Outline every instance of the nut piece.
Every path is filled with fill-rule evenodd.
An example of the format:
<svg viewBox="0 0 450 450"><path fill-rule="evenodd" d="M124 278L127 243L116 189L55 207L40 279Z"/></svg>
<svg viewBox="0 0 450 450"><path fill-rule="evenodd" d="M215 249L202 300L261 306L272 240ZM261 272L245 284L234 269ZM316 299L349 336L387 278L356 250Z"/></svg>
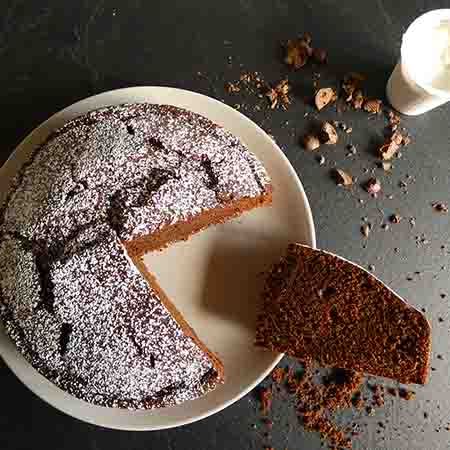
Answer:
<svg viewBox="0 0 450 450"><path fill-rule="evenodd" d="M330 103L335 101L337 97L335 91L331 88L322 88L317 91L317 92L315 96L315 104L317 108L319 111L329 104Z"/></svg>
<svg viewBox="0 0 450 450"><path fill-rule="evenodd" d="M405 146L409 145L411 142L411 137L409 136L403 136L402 139L402 144Z"/></svg>
<svg viewBox="0 0 450 450"><path fill-rule="evenodd" d="M381 158L386 161L392 159L393 157L396 153L399 147L400 146L393 141L390 142L385 142L379 149L379 153Z"/></svg>
<svg viewBox="0 0 450 450"><path fill-rule="evenodd" d="M269 100L271 109L275 109L277 106L281 105L285 110L290 103L290 99L288 95L290 88L289 83L287 79L282 79L276 86L271 88L267 91L266 96Z"/></svg>
<svg viewBox="0 0 450 450"><path fill-rule="evenodd" d="M342 83L342 87L345 94L346 94L345 101L348 103L352 102L354 95L359 88L361 82L365 80L365 76L357 73L352 72L347 74L344 79ZM360 89L358 93L362 96ZM356 109L358 109L362 106L358 106L360 107Z"/></svg>
<svg viewBox="0 0 450 450"><path fill-rule="evenodd" d="M347 156L357 155L357 149L355 145L351 144L350 144L346 147L348 151Z"/></svg>
<svg viewBox="0 0 450 450"><path fill-rule="evenodd" d="M336 144L338 140L338 136L336 131L334 127L328 122L324 122L321 127L319 138L321 142L325 144L332 145Z"/></svg>
<svg viewBox="0 0 450 450"><path fill-rule="evenodd" d="M312 135L305 135L303 139L303 145L305 149L311 151L315 150L320 147L321 144L319 139L316 136Z"/></svg>
<svg viewBox="0 0 450 450"><path fill-rule="evenodd" d="M285 49L286 49L286 53L284 61L287 65L293 66L294 70L298 70L306 64L308 57L312 55L312 49L310 46L311 40L310 35L306 34L301 37L297 39L292 40L288 40Z"/></svg>
<svg viewBox="0 0 450 450"><path fill-rule="evenodd" d="M448 205L442 202L434 202L432 205L432 206L435 210L439 212L446 213L449 211Z"/></svg>
<svg viewBox="0 0 450 450"><path fill-rule="evenodd" d="M367 224L362 225L360 230L361 230L362 235L367 238L368 238L371 230L371 224L369 223L365 223Z"/></svg>
<svg viewBox="0 0 450 450"><path fill-rule="evenodd" d="M398 145L400 146L403 142L403 138L404 139L400 131L396 130L392 135L390 139L390 140L394 142Z"/></svg>
<svg viewBox="0 0 450 450"><path fill-rule="evenodd" d="M369 179L365 187L367 192L371 194L377 194L381 189L381 185L379 181L375 178L373 177Z"/></svg>
<svg viewBox="0 0 450 450"><path fill-rule="evenodd" d="M390 110L388 113L389 126L394 132L398 127L399 125L401 120L399 115L394 112L395 111Z"/></svg>
<svg viewBox="0 0 450 450"><path fill-rule="evenodd" d="M397 214L392 214L389 218L390 222L396 224L400 223L400 222L402 219L402 217Z"/></svg>
<svg viewBox="0 0 450 450"><path fill-rule="evenodd" d="M361 109L363 104L365 100L365 98L363 95L361 90L356 90L353 94L351 98L350 102L354 109Z"/></svg>
<svg viewBox="0 0 450 450"><path fill-rule="evenodd" d="M392 163L388 162L383 162L382 165L383 170L387 172L389 172L390 171L392 167Z"/></svg>
<svg viewBox="0 0 450 450"><path fill-rule="evenodd" d="M353 177L341 169L336 169L336 173L337 183L339 185L349 186L353 184Z"/></svg>
<svg viewBox="0 0 450 450"><path fill-rule="evenodd" d="M400 131L396 129L390 137L388 137L378 151L380 156L383 160L390 160L396 153L400 146L404 143L404 138Z"/></svg>
<svg viewBox="0 0 450 450"><path fill-rule="evenodd" d="M382 101L378 99L370 99L366 100L363 107L365 111L369 112L370 113L379 113L381 109Z"/></svg>
<svg viewBox="0 0 450 450"><path fill-rule="evenodd" d="M226 89L228 93L235 93L240 92L241 88L240 87L237 83L233 83L229 82L227 84L226 82L225 89Z"/></svg>

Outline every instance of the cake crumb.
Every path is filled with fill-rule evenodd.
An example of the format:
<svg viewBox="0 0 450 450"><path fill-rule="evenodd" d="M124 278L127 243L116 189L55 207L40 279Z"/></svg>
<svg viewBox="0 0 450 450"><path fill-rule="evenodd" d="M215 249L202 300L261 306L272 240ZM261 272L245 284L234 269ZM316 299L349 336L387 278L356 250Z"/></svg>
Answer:
<svg viewBox="0 0 450 450"><path fill-rule="evenodd" d="M361 409L364 407L365 403L361 391L356 391L352 399L352 403L355 408L357 409Z"/></svg>
<svg viewBox="0 0 450 450"><path fill-rule="evenodd" d="M399 391L395 388L390 387L390 388L387 389L387 392L392 396L397 396L398 392Z"/></svg>
<svg viewBox="0 0 450 450"><path fill-rule="evenodd" d="M278 367L272 371L271 377L272 375L272 380L278 384L281 384L284 380L286 375L286 371L284 368Z"/></svg>
<svg viewBox="0 0 450 450"><path fill-rule="evenodd" d="M289 83L287 79L283 79L274 86L268 89L265 95L268 99L270 103L270 108L274 109L279 106L286 110L291 101L288 95L290 88Z"/></svg>
<svg viewBox="0 0 450 450"><path fill-rule="evenodd" d="M272 394L272 389L269 387L264 387L259 390L259 395L260 407L261 413L266 416L271 408L273 393Z"/></svg>
<svg viewBox="0 0 450 450"><path fill-rule="evenodd" d="M226 82L225 88L228 93L236 93L241 91L241 89L239 85L235 83L228 82L227 84Z"/></svg>
<svg viewBox="0 0 450 450"><path fill-rule="evenodd" d="M331 447L342 448L351 448L351 440L342 429L338 428L329 415L330 412L334 412L339 408L352 406L354 396L362 382L363 377L361 373L343 369L334 369L328 377L324 378L321 384L314 382L313 377L314 373L311 369L306 372L301 381L301 388L297 390L297 410L300 417L302 418L305 429L319 432L322 438L330 443Z"/></svg>
<svg viewBox="0 0 450 450"><path fill-rule="evenodd" d="M353 184L353 180L352 176L348 174L348 173L341 169L335 169L335 175L337 179L337 184L340 185L346 186L350 186Z"/></svg>
<svg viewBox="0 0 450 450"><path fill-rule="evenodd" d="M370 385L369 387L373 394L372 397L372 401L375 406L379 407L383 406L385 402L384 397L384 388L383 386L379 384L374 384L376 385Z"/></svg>
<svg viewBox="0 0 450 450"><path fill-rule="evenodd" d="M416 395L414 391L404 388L399 388L398 393L400 398L401 398L405 400L410 400L414 399Z"/></svg>

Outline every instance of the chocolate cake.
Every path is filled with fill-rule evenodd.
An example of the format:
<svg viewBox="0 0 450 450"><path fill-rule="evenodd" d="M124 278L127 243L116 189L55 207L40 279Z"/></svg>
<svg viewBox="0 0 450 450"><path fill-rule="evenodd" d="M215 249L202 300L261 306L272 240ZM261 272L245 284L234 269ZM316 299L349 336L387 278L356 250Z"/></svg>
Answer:
<svg viewBox="0 0 450 450"><path fill-rule="evenodd" d="M201 396L223 381L223 367L220 361L198 338L142 263L141 256L147 251L160 249L172 242L183 239L204 228L271 201L271 182L263 166L237 138L202 116L172 106L143 104L131 104L103 108L73 120L54 133L35 152L14 181L0 214L0 314L7 332L22 353L37 370L58 386L79 398L97 405L146 409L172 405Z"/></svg>
<svg viewBox="0 0 450 450"><path fill-rule="evenodd" d="M264 294L264 307L258 318L256 344L270 350L285 353L304 360L315 360L320 366L349 369L394 379L404 383L426 383L431 343L430 325L422 313L408 304L380 281L363 269L334 255L298 244L290 244L286 256L274 267L268 276Z"/></svg>

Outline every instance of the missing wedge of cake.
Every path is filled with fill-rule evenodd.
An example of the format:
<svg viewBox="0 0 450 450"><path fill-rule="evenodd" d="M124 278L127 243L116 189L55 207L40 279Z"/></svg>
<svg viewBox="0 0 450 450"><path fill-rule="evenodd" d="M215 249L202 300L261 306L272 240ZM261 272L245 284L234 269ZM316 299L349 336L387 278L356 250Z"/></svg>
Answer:
<svg viewBox="0 0 450 450"><path fill-rule="evenodd" d="M319 366L350 369L368 374L390 378L406 384L411 383L424 384L427 379L431 346L431 331L429 323L423 314L405 301L379 280L362 268L335 255L300 244L290 244L284 257L272 269L267 277L263 298L263 308L258 317L256 337L256 344L270 350L284 353L303 360L314 360Z"/></svg>

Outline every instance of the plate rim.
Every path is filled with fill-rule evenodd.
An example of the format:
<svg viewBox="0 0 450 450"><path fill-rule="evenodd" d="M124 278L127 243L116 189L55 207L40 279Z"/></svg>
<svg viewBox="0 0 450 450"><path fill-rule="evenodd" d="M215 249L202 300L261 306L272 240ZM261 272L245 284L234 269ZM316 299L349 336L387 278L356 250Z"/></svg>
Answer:
<svg viewBox="0 0 450 450"><path fill-rule="evenodd" d="M275 141L258 125L245 115L228 105L210 96L189 90L165 86L133 86L103 92L80 100L58 111L32 130L14 149L8 158L0 168L0 173L7 169L18 152L24 152L31 144L33 140L48 128L48 133L58 128L71 119L69 118L58 125L57 121L74 110L78 110L90 103L99 103L94 109L105 106L103 99L111 98L111 105L117 105L125 103L135 103L140 101L133 100L126 102L114 102L112 96L124 97L128 95L132 97L134 93L150 97L152 93L164 92L166 95L171 93L180 95L197 96L218 106L232 112L246 127L250 127L270 144L273 150L278 153L296 185L298 193L302 200L305 212L305 221L307 225L308 243L311 247L316 248L316 230L310 205L300 178L287 157ZM251 391L267 377L284 356L284 354L278 354L264 371L251 383L244 389L239 391L235 396L200 414L195 414L187 419L176 419L166 426L162 425L135 426L116 424L110 424L100 423L91 418L81 417L72 412L69 408L63 407L56 401L29 384L14 362L18 358L24 361L33 372L33 376L37 376L71 398L72 396L59 388L48 380L35 369L30 364L15 347L12 355L5 358L5 353L0 346L0 356L16 377L35 395L59 411L83 422L110 429L134 431L154 431L175 428L196 422L218 413L241 399ZM154 103L149 97L146 102ZM55 126L48 126L55 121ZM208 114L202 114L208 118ZM174 103L169 103L181 107ZM81 115L75 114L74 117Z"/></svg>

